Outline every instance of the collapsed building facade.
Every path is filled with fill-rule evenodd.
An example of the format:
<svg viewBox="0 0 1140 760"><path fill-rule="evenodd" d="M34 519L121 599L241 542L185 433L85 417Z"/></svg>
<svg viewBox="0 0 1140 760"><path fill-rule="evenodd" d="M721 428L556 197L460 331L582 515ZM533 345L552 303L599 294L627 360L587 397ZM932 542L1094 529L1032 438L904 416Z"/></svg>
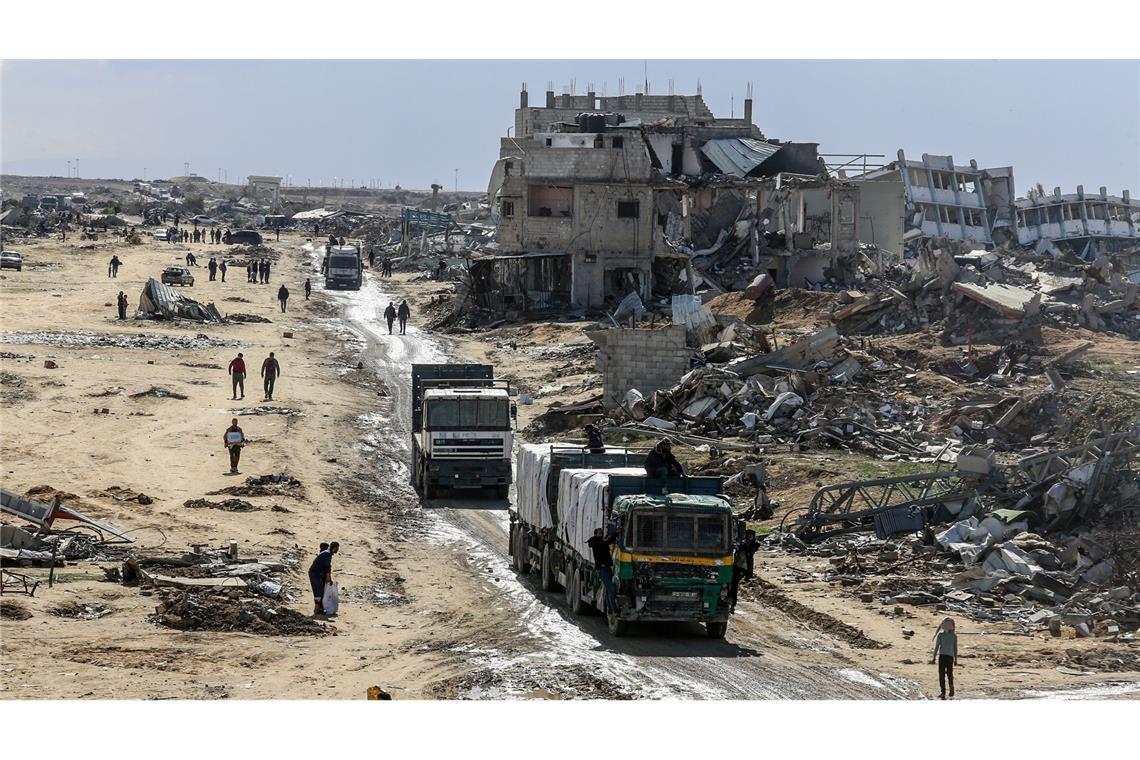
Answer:
<svg viewBox="0 0 1140 760"><path fill-rule="evenodd" d="M857 251L858 194L852 184L828 177L815 144L771 141L752 123L752 99L746 99L743 118L716 118L699 95L560 95L548 89L543 107L532 107L523 88L512 134L503 138L489 188L500 253L472 261L472 286L477 306L525 311L554 307L597 308L636 292L642 299L692 292L707 284L715 292L723 291L723 269L743 256L748 269L766 271L781 285L818 281L835 269L836 257Z"/></svg>

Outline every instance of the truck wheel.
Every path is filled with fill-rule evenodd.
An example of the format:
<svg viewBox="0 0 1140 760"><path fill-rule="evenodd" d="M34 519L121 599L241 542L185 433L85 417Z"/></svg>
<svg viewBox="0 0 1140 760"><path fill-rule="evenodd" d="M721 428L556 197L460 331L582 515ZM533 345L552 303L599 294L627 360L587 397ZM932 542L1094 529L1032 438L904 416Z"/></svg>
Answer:
<svg viewBox="0 0 1140 760"><path fill-rule="evenodd" d="M571 568L566 589L566 599L571 611L574 615L584 615L589 605L583 600L581 591L582 581L578 568L575 566Z"/></svg>
<svg viewBox="0 0 1140 760"><path fill-rule="evenodd" d="M555 580L555 571L553 565L554 560L552 548L548 545L544 549L542 556L541 575L541 589L548 592L552 591L556 588L557 584Z"/></svg>
<svg viewBox="0 0 1140 760"><path fill-rule="evenodd" d="M531 571L528 550L528 544L524 530L519 526L516 531L514 562L516 570L520 573L527 574Z"/></svg>
<svg viewBox="0 0 1140 760"><path fill-rule="evenodd" d="M727 621L717 622L710 622L705 623L707 636L714 639L724 639L726 635L728 625Z"/></svg>
<svg viewBox="0 0 1140 760"><path fill-rule="evenodd" d="M629 623L618 615L613 613L607 613L607 624L610 634L616 637L622 637L627 635Z"/></svg>

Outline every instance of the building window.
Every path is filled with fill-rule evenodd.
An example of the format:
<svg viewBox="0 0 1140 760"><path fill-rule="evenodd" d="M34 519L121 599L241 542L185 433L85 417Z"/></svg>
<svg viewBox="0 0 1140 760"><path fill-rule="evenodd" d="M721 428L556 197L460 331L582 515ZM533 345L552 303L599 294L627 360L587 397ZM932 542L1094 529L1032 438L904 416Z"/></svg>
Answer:
<svg viewBox="0 0 1140 760"><path fill-rule="evenodd" d="M549 217L568 218L573 216L573 188L565 186L529 185L527 194L528 216L537 217Z"/></svg>
<svg viewBox="0 0 1140 760"><path fill-rule="evenodd" d="M618 149L623 148L624 142L624 138L621 136L616 136L612 138L612 148Z"/></svg>
<svg viewBox="0 0 1140 760"><path fill-rule="evenodd" d="M502 215L505 217L514 217L514 205L513 201L502 201Z"/></svg>
<svg viewBox="0 0 1140 760"><path fill-rule="evenodd" d="M552 147L552 138L546 138L545 141L545 145L548 147Z"/></svg>
<svg viewBox="0 0 1140 760"><path fill-rule="evenodd" d="M617 201L617 218L628 218L635 219L639 217L639 201Z"/></svg>

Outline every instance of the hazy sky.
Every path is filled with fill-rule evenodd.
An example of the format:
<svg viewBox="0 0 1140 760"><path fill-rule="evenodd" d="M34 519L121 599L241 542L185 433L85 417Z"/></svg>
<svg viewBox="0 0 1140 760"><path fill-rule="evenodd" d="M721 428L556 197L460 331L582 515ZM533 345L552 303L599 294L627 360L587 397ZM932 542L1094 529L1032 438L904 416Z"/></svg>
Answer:
<svg viewBox="0 0 1140 760"><path fill-rule="evenodd" d="M458 168L459 189L484 190L501 138L512 123L521 82L528 82L532 103L541 104L548 80L560 94L573 78L580 94L593 82L597 91L615 95L622 77L628 94L644 79L644 61L524 61L5 61L0 80L0 161L3 173L67 175L67 160L80 159L80 176L131 178L179 176L188 161L192 172L216 179L221 168L234 183L248 174L291 175L294 186L339 177L421 189L436 181L452 189ZM951 154L959 164L975 158L981 166L1013 165L1019 194L1037 182L1071 193L1079 183L1092 193L1105 184L1111 194L1140 193L1140 63L1133 61L648 61L651 93L666 95L671 78L679 95L694 92L699 79L706 101L717 116L740 115L747 81L754 82L754 121L768 137L820 143L821 153L895 153L900 147L916 159L922 153Z"/></svg>

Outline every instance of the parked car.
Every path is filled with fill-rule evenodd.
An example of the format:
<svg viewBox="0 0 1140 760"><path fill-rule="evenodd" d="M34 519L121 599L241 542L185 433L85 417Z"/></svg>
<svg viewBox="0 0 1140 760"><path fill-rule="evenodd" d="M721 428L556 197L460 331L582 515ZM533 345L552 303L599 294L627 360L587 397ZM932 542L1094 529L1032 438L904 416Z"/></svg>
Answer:
<svg viewBox="0 0 1140 760"><path fill-rule="evenodd" d="M168 240L169 234L167 229L163 228L153 232L154 239L164 242Z"/></svg>
<svg viewBox="0 0 1140 760"><path fill-rule="evenodd" d="M18 252L12 251L2 251L0 254L0 269L14 269L18 271L22 271L22 256Z"/></svg>
<svg viewBox="0 0 1140 760"><path fill-rule="evenodd" d="M249 244L260 245L263 241L262 236L254 230L249 229L232 231L229 233L228 238L223 238L223 242L227 244Z"/></svg>
<svg viewBox="0 0 1140 760"><path fill-rule="evenodd" d="M176 266L166 267L161 276L161 283L169 285L194 286L194 277L192 273L184 267Z"/></svg>
<svg viewBox="0 0 1140 760"><path fill-rule="evenodd" d="M200 226L215 226L220 223L216 220L206 215L198 215L192 218L191 223L195 223Z"/></svg>

